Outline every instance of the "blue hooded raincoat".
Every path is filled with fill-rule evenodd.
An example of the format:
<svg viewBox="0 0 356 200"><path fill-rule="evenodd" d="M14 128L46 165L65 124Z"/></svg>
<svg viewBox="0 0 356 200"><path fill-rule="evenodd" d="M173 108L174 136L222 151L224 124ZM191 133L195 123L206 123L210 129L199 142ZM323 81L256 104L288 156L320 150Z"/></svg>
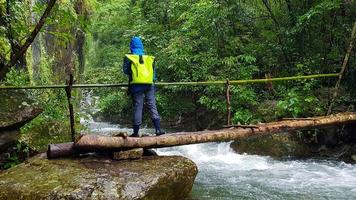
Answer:
<svg viewBox="0 0 356 200"><path fill-rule="evenodd" d="M134 37L131 39L130 46L131 54L140 55L144 55L144 47L142 41L140 37ZM144 90L153 85L148 84L141 84L139 85L131 84L129 87L130 92L133 93L139 92ZM125 57L124 60L123 69L124 73L128 75L129 77L129 82L132 80L131 75L131 61ZM156 80L155 70L154 68L154 80Z"/></svg>

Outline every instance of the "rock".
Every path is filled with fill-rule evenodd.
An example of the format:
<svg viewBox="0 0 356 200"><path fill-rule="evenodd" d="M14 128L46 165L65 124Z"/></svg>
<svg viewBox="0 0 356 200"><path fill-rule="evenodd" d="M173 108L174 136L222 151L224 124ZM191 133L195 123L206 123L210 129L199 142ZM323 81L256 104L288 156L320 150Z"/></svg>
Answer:
<svg viewBox="0 0 356 200"><path fill-rule="evenodd" d="M322 128L318 129L317 136L317 140L318 144L327 146L328 147L332 147L337 146L338 142L339 144L340 139L339 135L340 131L338 127L330 127L326 128Z"/></svg>
<svg viewBox="0 0 356 200"><path fill-rule="evenodd" d="M309 157L314 151L306 144L298 138L293 135L286 133L282 133L278 134L248 138L234 141L231 145L231 148L240 153L244 153L262 155L266 156L279 157L285 157L289 156L296 157Z"/></svg>
<svg viewBox="0 0 356 200"><path fill-rule="evenodd" d="M340 157L340 159L347 163L356 164L356 144L351 144L353 145L350 145L346 152ZM343 146L349 146L344 144Z"/></svg>
<svg viewBox="0 0 356 200"><path fill-rule="evenodd" d="M86 199L96 200L123 199L131 200L140 199L154 200L173 199L183 199L191 190L197 171L196 165L190 160L186 158L178 156L171 156L167 157L153 156L131 161L115 161L108 158L88 156L79 158L71 158L48 160L43 153L42 155L33 157L27 161L0 174L0 199L14 200L47 199L45 200L64 199L79 200Z"/></svg>
<svg viewBox="0 0 356 200"><path fill-rule="evenodd" d="M113 154L113 159L115 160L119 160L136 159L141 158L143 156L143 152L144 152L143 148L136 148L134 149L129 150L125 151L121 151L115 152Z"/></svg>
<svg viewBox="0 0 356 200"><path fill-rule="evenodd" d="M158 154L152 149L144 149L143 156L158 156Z"/></svg>
<svg viewBox="0 0 356 200"><path fill-rule="evenodd" d="M352 160L356 162L356 155L352 155L351 158Z"/></svg>
<svg viewBox="0 0 356 200"><path fill-rule="evenodd" d="M43 111L35 105L32 105L33 102L27 98L26 93L19 91L0 91L1 100L0 109L0 153L5 149L6 149L18 140L20 127L27 123L37 116Z"/></svg>
<svg viewBox="0 0 356 200"><path fill-rule="evenodd" d="M22 109L15 112L9 112L5 114L2 115L0 123L0 130L18 129L22 126L30 121L34 118L38 116L42 111L42 109L33 107L26 107Z"/></svg>
<svg viewBox="0 0 356 200"><path fill-rule="evenodd" d="M18 140L19 136L19 131L17 130L10 130L8 131L4 131L0 132L0 153L4 152L8 147L13 145Z"/></svg>

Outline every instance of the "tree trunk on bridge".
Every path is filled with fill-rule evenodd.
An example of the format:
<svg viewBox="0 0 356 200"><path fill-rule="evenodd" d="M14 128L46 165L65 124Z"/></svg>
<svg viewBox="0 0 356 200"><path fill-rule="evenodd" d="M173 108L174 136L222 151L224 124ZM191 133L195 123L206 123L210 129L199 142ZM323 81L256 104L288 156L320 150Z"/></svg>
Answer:
<svg viewBox="0 0 356 200"><path fill-rule="evenodd" d="M342 113L323 117L297 119L293 119L261 124L257 124L256 127L246 128L242 128L242 127L217 130L211 130L195 132L183 132L175 133L154 137L143 137L139 138L131 137L126 138L95 135L90 134L81 136L73 145L68 145L62 146L69 149L58 149L58 145L49 145L47 153L48 158L52 158L66 156L76 152L114 151L125 150L135 148L156 148L167 147L191 144L235 140L247 137L277 133L326 126L331 126L356 122L356 113Z"/></svg>

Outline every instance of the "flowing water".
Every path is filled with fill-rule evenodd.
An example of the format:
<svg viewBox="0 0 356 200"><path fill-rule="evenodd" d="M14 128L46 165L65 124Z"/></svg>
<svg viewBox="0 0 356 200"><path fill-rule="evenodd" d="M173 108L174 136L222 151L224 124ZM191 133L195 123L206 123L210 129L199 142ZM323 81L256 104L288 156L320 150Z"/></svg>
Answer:
<svg viewBox="0 0 356 200"><path fill-rule="evenodd" d="M206 200L224 200L247 199L356 199L356 165L346 164L344 162L325 160L276 160L269 157L263 156L240 154L235 153L230 147L230 143L209 143L157 149L158 155L179 155L190 158L197 164L199 170L191 193L189 199ZM87 124L89 129L93 132L108 135L116 131L131 132L130 129L106 123L91 122ZM152 132L152 130L144 129L143 132Z"/></svg>
<svg viewBox="0 0 356 200"><path fill-rule="evenodd" d="M252 155L238 154L234 152L230 148L230 143L210 143L206 144L197 144L178 147L159 149L158 152L161 155L181 155L189 158L197 164L199 170L191 195L192 199L210 200L217 199L221 200L240 199L356 199L356 165L351 165L336 161L314 160L275 160L269 157Z"/></svg>

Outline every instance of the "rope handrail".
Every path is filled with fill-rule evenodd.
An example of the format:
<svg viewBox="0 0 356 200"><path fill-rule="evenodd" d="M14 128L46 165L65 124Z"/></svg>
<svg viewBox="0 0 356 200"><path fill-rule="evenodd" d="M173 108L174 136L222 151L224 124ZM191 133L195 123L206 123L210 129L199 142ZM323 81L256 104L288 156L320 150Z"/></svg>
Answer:
<svg viewBox="0 0 356 200"><path fill-rule="evenodd" d="M321 74L307 75L287 77L272 78L262 79L238 80L229 80L229 85L240 85L244 84L263 83L272 82L285 81L296 80L309 79L329 77L335 77L339 76L339 73L333 73L329 74ZM222 85L226 84L226 80L219 80L217 81L209 81L187 82L156 82L155 84L159 86L170 86L189 85L193 86L204 85ZM29 89L51 89L66 88L68 85L52 85L18 86L0 86L0 90L6 90ZM92 88L113 87L128 87L128 83L118 83L116 84L73 84L71 88Z"/></svg>

